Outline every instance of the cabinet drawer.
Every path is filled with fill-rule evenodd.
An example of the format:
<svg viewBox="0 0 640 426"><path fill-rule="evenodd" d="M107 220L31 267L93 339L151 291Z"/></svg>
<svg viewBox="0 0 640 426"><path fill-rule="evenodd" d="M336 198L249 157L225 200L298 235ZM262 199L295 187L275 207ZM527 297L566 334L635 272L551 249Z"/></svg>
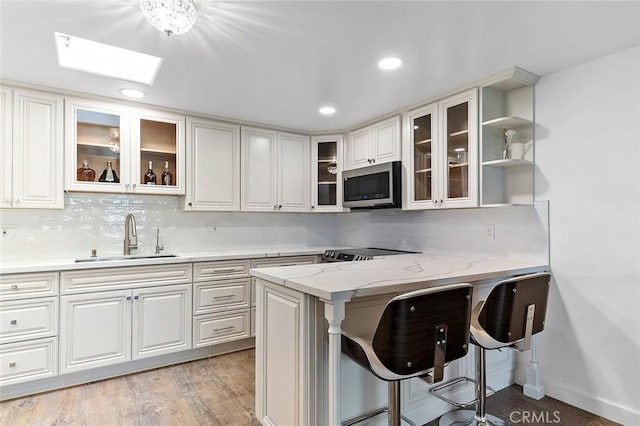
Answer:
<svg viewBox="0 0 640 426"><path fill-rule="evenodd" d="M58 312L58 307L56 298L41 298L39 299L32 299L0 302L0 344L38 338L57 336Z"/></svg>
<svg viewBox="0 0 640 426"><path fill-rule="evenodd" d="M194 314L198 314L242 308L248 308L250 299L250 277L236 280L227 280L198 283L194 283L194 292L195 296L194 305Z"/></svg>
<svg viewBox="0 0 640 426"><path fill-rule="evenodd" d="M239 261L236 260L232 261L219 261L194 263L194 281L203 281L241 277L247 277L249 274L250 264L250 260L243 260Z"/></svg>
<svg viewBox="0 0 640 426"><path fill-rule="evenodd" d="M251 266L253 268L268 267L291 266L310 264L318 263L318 257L314 255L315 256L293 256L272 258L258 259L253 260Z"/></svg>
<svg viewBox="0 0 640 426"><path fill-rule="evenodd" d="M54 296L58 294L59 282L59 274L56 272L49 272L47 273L19 274L4 275L0 277L0 299L5 300L11 300L49 296Z"/></svg>
<svg viewBox="0 0 640 426"><path fill-rule="evenodd" d="M194 347L201 347L215 344L249 337L250 329L250 313L248 308L243 310L198 316L194 317L194 339Z"/></svg>
<svg viewBox="0 0 640 426"><path fill-rule="evenodd" d="M61 273L61 294L74 294L98 291L103 291L165 285L182 284L191 282L192 270L190 262L181 264L140 266L133 266L113 268L103 268L91 270L78 270Z"/></svg>
<svg viewBox="0 0 640 426"><path fill-rule="evenodd" d="M16 383L37 379L49 377L57 375L57 338L52 338L41 339L25 342L4 344L0 349L0 386L4 386Z"/></svg>

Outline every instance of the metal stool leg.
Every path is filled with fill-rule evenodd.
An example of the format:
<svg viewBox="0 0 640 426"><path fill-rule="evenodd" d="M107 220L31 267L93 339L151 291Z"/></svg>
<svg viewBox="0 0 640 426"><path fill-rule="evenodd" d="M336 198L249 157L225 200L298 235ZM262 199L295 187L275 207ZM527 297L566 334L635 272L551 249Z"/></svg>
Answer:
<svg viewBox="0 0 640 426"><path fill-rule="evenodd" d="M388 384L388 408L381 408L364 414L342 422L341 426L350 426L384 413L388 413L388 426L401 426L403 420L411 426L418 426L412 421L400 413L400 381L390 381Z"/></svg>
<svg viewBox="0 0 640 426"><path fill-rule="evenodd" d="M468 410L458 410L447 413L440 418L439 425L444 426L454 425L459 426L466 425L491 426L502 426L506 424L502 419L486 413L486 400L487 396L486 377L486 357L485 359L486 350L480 346L476 346L476 392L477 398L476 411Z"/></svg>

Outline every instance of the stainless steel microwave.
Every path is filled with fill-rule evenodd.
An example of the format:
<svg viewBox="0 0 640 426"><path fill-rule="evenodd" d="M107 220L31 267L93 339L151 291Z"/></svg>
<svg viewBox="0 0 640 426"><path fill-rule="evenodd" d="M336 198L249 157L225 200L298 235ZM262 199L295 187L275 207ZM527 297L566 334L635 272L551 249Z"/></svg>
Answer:
<svg viewBox="0 0 640 426"><path fill-rule="evenodd" d="M401 161L393 161L395 162L384 163L351 170L342 171L343 183L343 206L353 209L364 208L362 209L381 208L400 208L402 204L401 199Z"/></svg>

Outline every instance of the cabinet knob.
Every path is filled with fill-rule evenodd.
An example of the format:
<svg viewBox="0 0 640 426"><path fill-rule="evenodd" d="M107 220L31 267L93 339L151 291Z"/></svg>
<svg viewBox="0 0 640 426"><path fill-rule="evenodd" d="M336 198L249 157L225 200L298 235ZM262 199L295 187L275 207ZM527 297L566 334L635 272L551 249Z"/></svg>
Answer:
<svg viewBox="0 0 640 426"><path fill-rule="evenodd" d="M125 188L128 192L130 185L130 184L126 183L128 184L125 184Z"/></svg>
<svg viewBox="0 0 640 426"><path fill-rule="evenodd" d="M18 286L17 284L13 284L12 286L11 284L11 290L18 290Z"/></svg>
<svg viewBox="0 0 640 426"><path fill-rule="evenodd" d="M10 362L9 365L10 368L12 368L16 367L16 363L14 362Z"/></svg>
<svg viewBox="0 0 640 426"><path fill-rule="evenodd" d="M189 201L188 206L192 206L192 202L190 202Z"/></svg>
<svg viewBox="0 0 640 426"><path fill-rule="evenodd" d="M314 209L316 207L313 205L312 204L311 209Z"/></svg>
<svg viewBox="0 0 640 426"><path fill-rule="evenodd" d="M277 205L274 205L273 208L275 211L277 209Z"/></svg>
<svg viewBox="0 0 640 426"><path fill-rule="evenodd" d="M17 320L13 319L15 320L11 320L10 323L11 325L15 325L17 324Z"/></svg>
<svg viewBox="0 0 640 426"><path fill-rule="evenodd" d="M137 186L138 185L134 183L133 185L132 183L132 189L135 190Z"/></svg>
<svg viewBox="0 0 640 426"><path fill-rule="evenodd" d="M133 299L132 298L131 296L127 296L126 299L127 300L129 301Z"/></svg>
<svg viewBox="0 0 640 426"><path fill-rule="evenodd" d="M278 209L281 209L282 207L282 205L278 205Z"/></svg>
<svg viewBox="0 0 640 426"><path fill-rule="evenodd" d="M139 300L139 295L135 295L134 298L135 300Z"/></svg>

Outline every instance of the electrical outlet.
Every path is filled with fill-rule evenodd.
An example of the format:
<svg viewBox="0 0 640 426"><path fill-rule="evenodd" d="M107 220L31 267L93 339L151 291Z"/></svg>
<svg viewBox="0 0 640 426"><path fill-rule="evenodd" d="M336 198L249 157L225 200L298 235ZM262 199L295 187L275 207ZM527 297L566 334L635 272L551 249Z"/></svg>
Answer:
<svg viewBox="0 0 640 426"><path fill-rule="evenodd" d="M12 237L16 236L16 232L17 226L15 225L1 225L0 227L1 231L0 235L1 234L3 238Z"/></svg>
<svg viewBox="0 0 640 426"><path fill-rule="evenodd" d="M488 224L486 225L485 226L485 236L487 240L495 240L495 225L493 224Z"/></svg>

